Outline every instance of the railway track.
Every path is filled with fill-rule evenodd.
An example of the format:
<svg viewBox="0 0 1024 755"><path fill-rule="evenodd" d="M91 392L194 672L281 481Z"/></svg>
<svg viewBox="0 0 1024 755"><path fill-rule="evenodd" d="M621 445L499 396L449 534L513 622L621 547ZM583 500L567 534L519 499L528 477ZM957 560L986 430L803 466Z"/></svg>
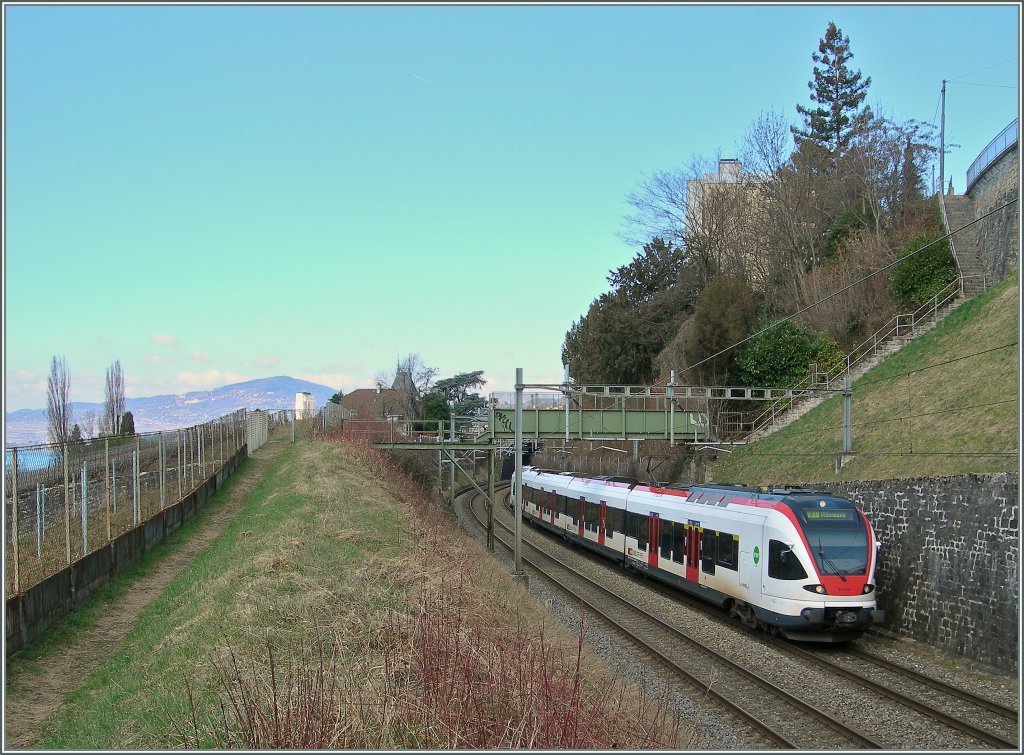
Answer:
<svg viewBox="0 0 1024 755"><path fill-rule="evenodd" d="M899 704L913 709L955 730L969 735L995 748L1018 749L1016 734L1019 723L1018 711L951 685L862 649L853 649L820 653L788 644L786 650L830 671L841 675Z"/></svg>
<svg viewBox="0 0 1024 755"><path fill-rule="evenodd" d="M829 749L880 748L880 744L846 722L839 720L681 632L676 628L643 610L556 557L542 551L524 538L524 545L537 555L523 558L524 562L579 601L593 614L654 657L658 663L701 695L709 697L754 733L766 746L790 749L812 749L823 745L823 732L828 732L825 741ZM474 507L475 495L469 509L482 528L486 526ZM511 552L512 546L497 534L495 540ZM506 523L498 521L500 527L510 532Z"/></svg>
<svg viewBox="0 0 1024 755"><path fill-rule="evenodd" d="M877 698L881 697L901 707L925 716L930 721L984 746L1017 750L1019 718L1018 711L943 682L859 648L845 648L839 653L833 648L823 651L811 650L756 632L756 639L795 659L805 667L811 666L821 673L842 679ZM646 586L718 622L722 621L721 613L706 605L652 581L643 580ZM694 641L674 629L666 630L663 626L657 629L638 627L636 632L657 642L668 632L672 643L689 646ZM598 584L590 589L594 602L624 600L617 596L601 598L593 592L614 595ZM777 687L768 678L756 682L747 676L746 685L756 684L769 697L771 687ZM859 742L858 748L882 746L851 727L850 742L863 735L871 743ZM557 569L569 569L579 575L573 579L592 581L563 562ZM496 515L495 520L501 528L511 531L509 526ZM646 613L631 603L625 602L633 613ZM715 683L726 694L723 674ZM647 620L651 626L665 623L652 617ZM756 711L744 712L739 717L757 717ZM524 538L524 547L535 549L535 545ZM825 744L832 749L838 745L831 738ZM629 627L620 627L617 631L634 634ZM793 746L785 733L777 733L790 743L780 746ZM534 563L530 563L543 574L546 570ZM753 730L758 731L758 724L747 723ZM743 675L742 671L732 669L729 673ZM545 554L554 563L561 560ZM547 537L548 543L557 541L555 537ZM736 663L727 659L726 666ZM835 719L822 711L821 715ZM589 602L583 594L581 600Z"/></svg>
<svg viewBox="0 0 1024 755"><path fill-rule="evenodd" d="M987 746L999 749L1019 750L1018 730L1020 718L1018 711L937 679L858 647L810 649L780 638L772 637L761 631L742 627L743 631L806 664L811 664L825 673L845 679L872 693L925 716L929 719ZM722 614L707 605L653 581L648 581L647 586L661 594L707 616L709 621L723 621Z"/></svg>

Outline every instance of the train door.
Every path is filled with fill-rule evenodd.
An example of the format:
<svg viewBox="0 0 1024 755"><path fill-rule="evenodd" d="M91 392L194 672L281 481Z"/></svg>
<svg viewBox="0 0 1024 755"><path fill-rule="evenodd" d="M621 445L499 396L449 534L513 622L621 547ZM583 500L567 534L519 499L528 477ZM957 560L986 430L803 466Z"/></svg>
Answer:
<svg viewBox="0 0 1024 755"><path fill-rule="evenodd" d="M603 546L605 544L606 528L607 502L601 500L599 507L598 536L598 544Z"/></svg>
<svg viewBox="0 0 1024 755"><path fill-rule="evenodd" d="M697 521L690 520L686 527L686 563L685 576L688 581L699 582L699 557L701 530Z"/></svg>
<svg viewBox="0 0 1024 755"><path fill-rule="evenodd" d="M557 504L557 494L553 489L550 493L549 506L550 521L553 526L555 522Z"/></svg>
<svg viewBox="0 0 1024 755"><path fill-rule="evenodd" d="M661 522L659 513L652 512L648 518L648 565L654 567L658 567L658 559L660 539L660 528Z"/></svg>
<svg viewBox="0 0 1024 755"><path fill-rule="evenodd" d="M742 550L740 554L739 583L741 587L750 588L751 570L751 553Z"/></svg>
<svg viewBox="0 0 1024 755"><path fill-rule="evenodd" d="M579 501L578 520L578 534L581 538L585 537L585 511L586 503L584 498L580 497Z"/></svg>

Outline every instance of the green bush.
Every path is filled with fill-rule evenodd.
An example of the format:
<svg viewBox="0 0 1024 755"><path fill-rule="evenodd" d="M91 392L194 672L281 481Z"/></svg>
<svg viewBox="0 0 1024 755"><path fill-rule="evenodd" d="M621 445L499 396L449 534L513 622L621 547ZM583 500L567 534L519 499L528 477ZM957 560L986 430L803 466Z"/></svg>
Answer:
<svg viewBox="0 0 1024 755"><path fill-rule="evenodd" d="M807 326L787 321L753 339L743 346L736 359L740 384L748 386L779 387L789 387L798 383L808 376L811 364L817 364L819 372L835 373L846 363L846 355L832 338L818 334Z"/></svg>
<svg viewBox="0 0 1024 755"><path fill-rule="evenodd" d="M890 281L890 288L894 296L902 302L917 305L925 304L943 289L956 279L956 273L953 255L947 239L930 243L936 240L929 235L918 235L907 240L897 251L897 258L901 260L893 269Z"/></svg>

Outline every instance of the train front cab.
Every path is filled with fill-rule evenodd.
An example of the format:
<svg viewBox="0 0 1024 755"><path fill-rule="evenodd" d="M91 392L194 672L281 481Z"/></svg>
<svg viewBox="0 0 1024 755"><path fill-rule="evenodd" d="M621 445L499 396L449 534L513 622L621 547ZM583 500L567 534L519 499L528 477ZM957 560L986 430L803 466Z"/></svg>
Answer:
<svg viewBox="0 0 1024 755"><path fill-rule="evenodd" d="M849 500L819 494L788 496L766 521L758 560L763 559L762 597L754 611L758 619L778 628L788 639L821 642L840 642L856 639L868 628L884 619L884 613L876 608L874 576L876 560L876 544L870 528L862 513Z"/></svg>

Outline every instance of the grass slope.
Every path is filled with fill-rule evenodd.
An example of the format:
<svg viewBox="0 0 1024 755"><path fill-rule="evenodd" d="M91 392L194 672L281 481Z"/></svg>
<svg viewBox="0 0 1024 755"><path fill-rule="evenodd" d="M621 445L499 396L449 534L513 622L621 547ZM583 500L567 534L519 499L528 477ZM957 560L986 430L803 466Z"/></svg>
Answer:
<svg viewBox="0 0 1024 755"><path fill-rule="evenodd" d="M84 678L81 686L48 721L38 746L44 749L146 749L215 747L368 749L551 746L557 748L680 746L677 723L659 730L649 724L661 713L621 708L601 696L616 689L606 671L573 672L579 641L559 626L545 626L543 609L475 542L459 532L456 524L399 475L382 454L319 441L292 445L278 455L231 524L142 614L113 655ZM600 720L597 732L559 729L556 721L532 734L537 711L561 710L551 701L537 703L531 695L549 695ZM257 714L238 726L233 713ZM280 729L284 718L303 727ZM276 674L269 669L268 650L274 654ZM636 701L636 689L617 700Z"/></svg>
<svg viewBox="0 0 1024 755"><path fill-rule="evenodd" d="M934 328L861 377L853 385L853 448L856 456L837 473L834 465L842 447L842 399L831 399L787 427L716 462L711 469L712 480L764 485L821 482L839 480L888 479L1018 470L1019 392L1019 307L1018 276L1016 272L984 294L960 306Z"/></svg>

